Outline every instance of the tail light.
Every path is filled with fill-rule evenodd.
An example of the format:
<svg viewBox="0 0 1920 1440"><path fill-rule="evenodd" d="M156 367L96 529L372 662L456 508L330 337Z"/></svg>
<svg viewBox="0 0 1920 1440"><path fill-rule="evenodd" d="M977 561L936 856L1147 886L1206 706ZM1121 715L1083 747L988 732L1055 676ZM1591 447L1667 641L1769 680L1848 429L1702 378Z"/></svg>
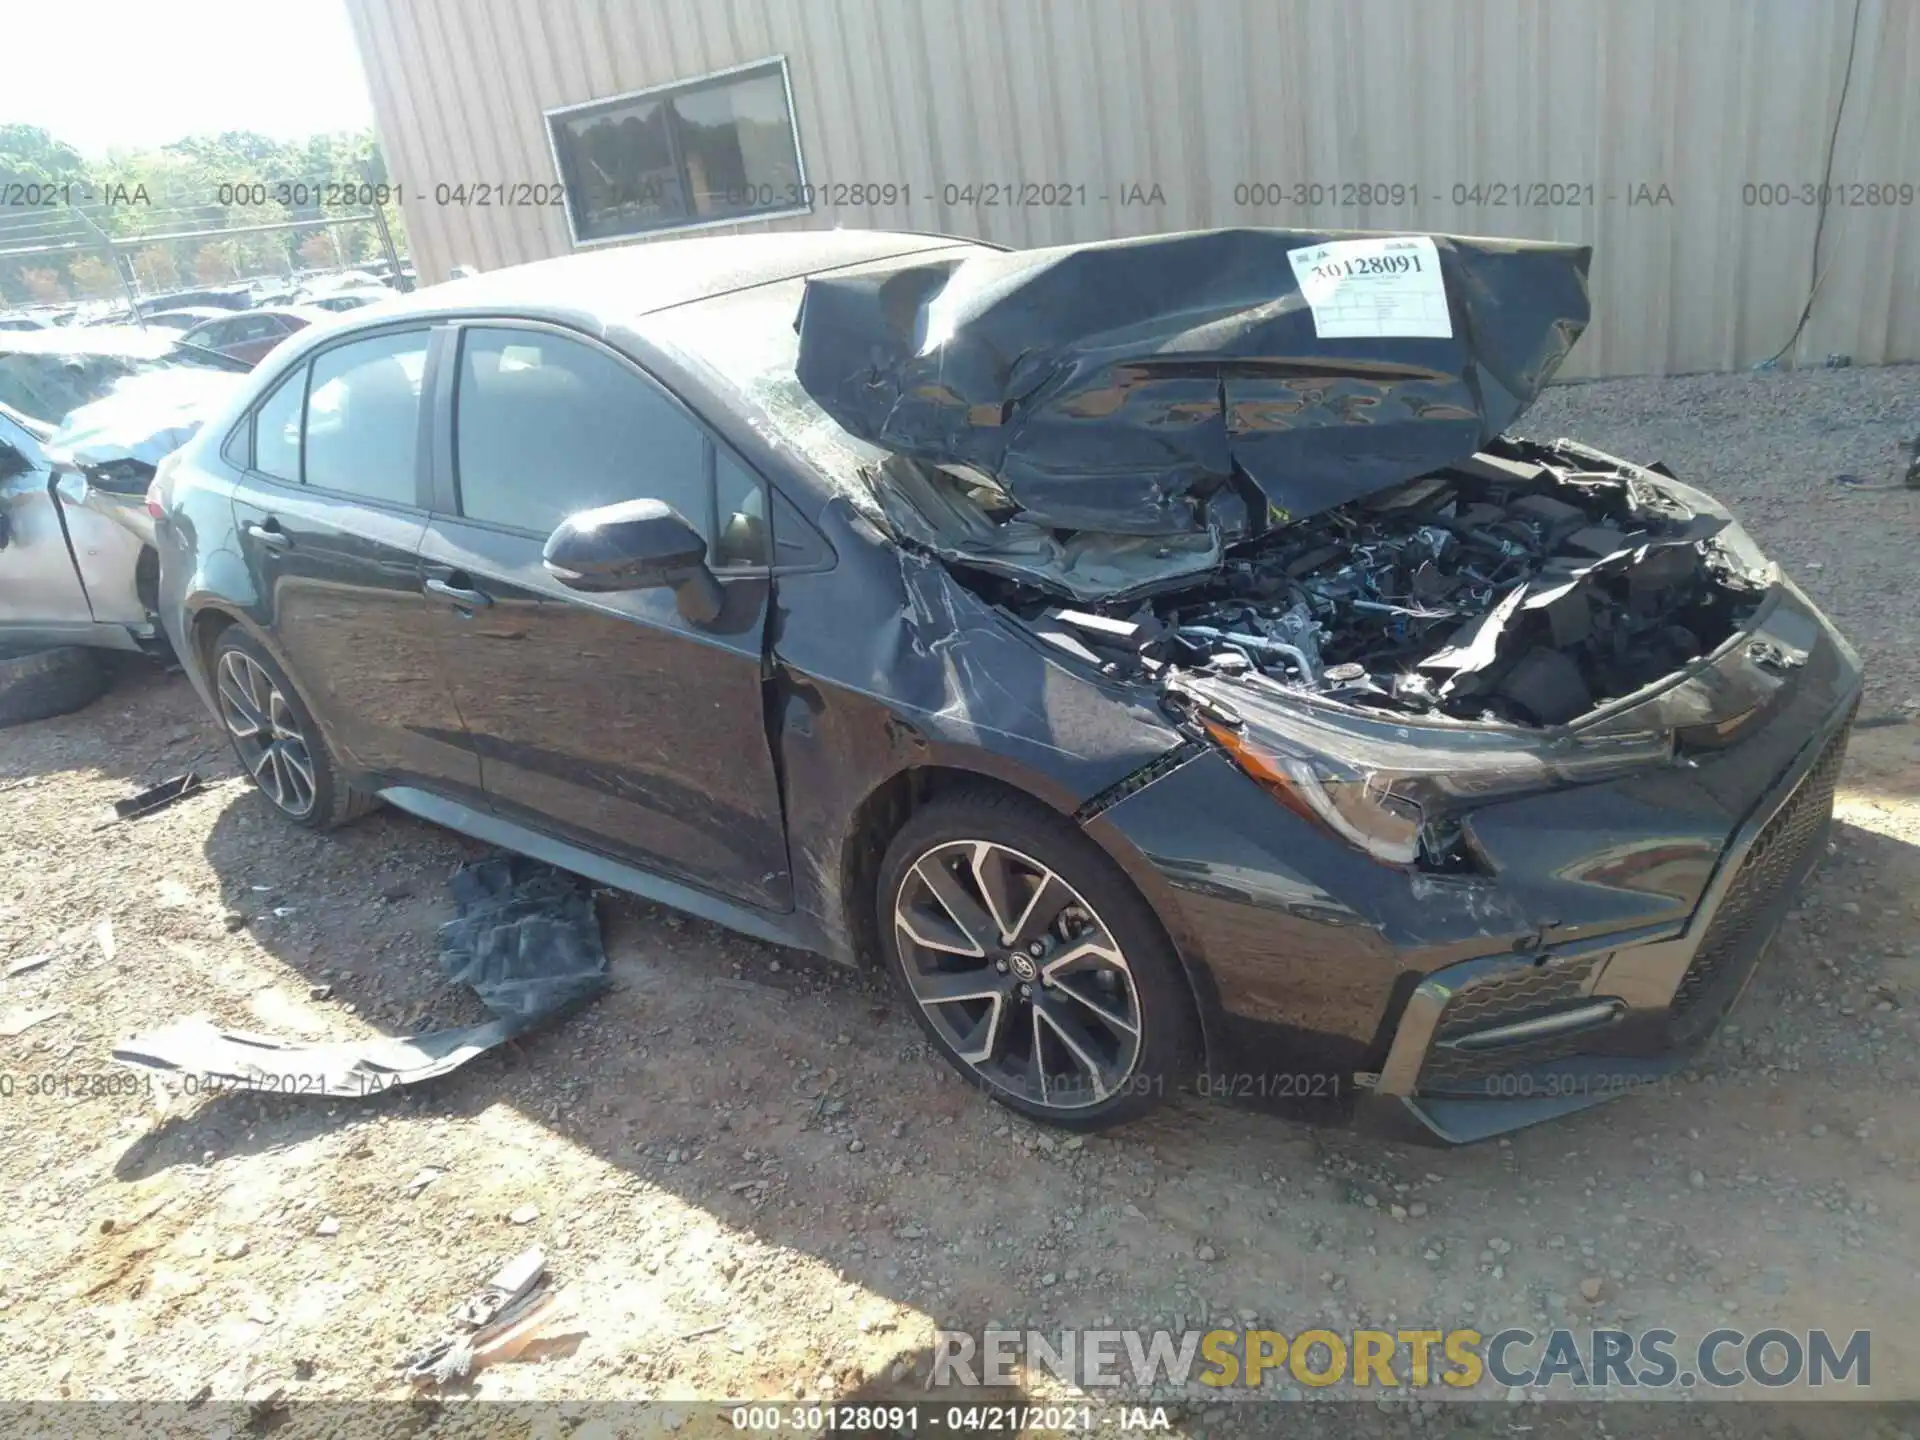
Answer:
<svg viewBox="0 0 1920 1440"><path fill-rule="evenodd" d="M165 519L165 487L171 472L177 462L178 456L176 452L163 458L156 468L153 478L146 491L144 504L146 512L156 521Z"/></svg>

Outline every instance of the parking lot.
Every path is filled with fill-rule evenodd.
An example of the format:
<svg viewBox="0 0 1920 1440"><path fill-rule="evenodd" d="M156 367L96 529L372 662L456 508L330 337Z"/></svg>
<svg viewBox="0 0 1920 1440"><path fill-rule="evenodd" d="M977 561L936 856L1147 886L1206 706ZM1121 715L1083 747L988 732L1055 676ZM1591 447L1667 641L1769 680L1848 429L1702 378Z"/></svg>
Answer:
<svg viewBox="0 0 1920 1440"><path fill-rule="evenodd" d="M1920 493L1899 487L1903 443L1920 427L1913 369L1847 370L1575 385L1550 393L1523 427L1655 461L1721 496L1857 644L1872 677L1845 771L1830 851L1736 1012L1699 1065L1659 1089L1494 1143L1458 1150L1418 1149L1185 1098L1142 1125L1082 1141L1032 1127L974 1093L929 1054L905 1008L875 982L620 896L600 902L617 987L593 1007L428 1085L361 1101L186 1093L176 1082L96 1095L114 1040L184 1015L302 1040L407 1032L485 1018L473 996L443 984L432 955L449 869L483 847L388 810L329 837L288 827L251 790L182 676L134 664L86 711L9 731L0 743L0 974L34 955L51 960L0 981L0 1015L52 1013L0 1042L0 1068L15 1078L0 1131L0 1182L14 1198L0 1247L1 1387L14 1396L163 1399L356 1398L406 1393L392 1368L494 1264L539 1241L570 1306L535 1362L486 1369L470 1385L482 1397L561 1399L918 1395L935 1326L1461 1326L1872 1329L1874 1397L1920 1398L1920 1345L1904 1325L1920 1275L1915 1035L1920 1003L1920 602L1913 580ZM192 767L211 787L149 819L111 824L111 800ZM1181 1414L1201 1429L1231 1419L1193 1400Z"/></svg>

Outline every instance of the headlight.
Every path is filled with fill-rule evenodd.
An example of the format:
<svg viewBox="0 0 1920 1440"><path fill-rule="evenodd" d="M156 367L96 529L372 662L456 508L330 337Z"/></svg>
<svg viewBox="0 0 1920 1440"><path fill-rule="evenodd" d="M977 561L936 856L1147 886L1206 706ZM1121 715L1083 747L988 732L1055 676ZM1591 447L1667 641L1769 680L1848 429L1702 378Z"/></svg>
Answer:
<svg viewBox="0 0 1920 1440"><path fill-rule="evenodd" d="M1485 801L1591 782L1671 761L1672 735L1652 732L1591 738L1569 735L1533 737L1501 729L1418 726L1342 717L1316 707L1287 705L1239 685L1187 676L1182 685L1200 700L1193 717L1247 775L1295 813L1325 828L1383 864L1414 864L1425 845L1436 855L1446 847L1434 842L1462 815Z"/></svg>
<svg viewBox="0 0 1920 1440"><path fill-rule="evenodd" d="M1425 815L1418 803L1394 791L1394 780L1385 777L1328 775L1326 761L1286 755L1248 733L1244 726L1237 730L1213 718L1202 718L1203 727L1245 771L1284 804L1308 820L1318 822L1386 864L1410 864L1418 857Z"/></svg>

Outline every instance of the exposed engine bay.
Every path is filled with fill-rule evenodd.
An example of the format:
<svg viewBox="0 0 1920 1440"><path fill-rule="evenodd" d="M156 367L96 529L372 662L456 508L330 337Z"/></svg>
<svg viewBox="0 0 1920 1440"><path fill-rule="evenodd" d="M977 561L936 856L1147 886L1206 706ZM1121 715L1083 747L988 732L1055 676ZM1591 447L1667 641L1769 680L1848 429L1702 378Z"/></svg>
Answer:
<svg viewBox="0 0 1920 1440"><path fill-rule="evenodd" d="M1383 712L1540 726L1561 724L1644 687L1716 648L1750 616L1764 592L1764 580L1714 538L1731 522L1719 508L1696 509L1661 484L1658 475L1565 440L1547 447L1503 438L1463 461L1236 546L1207 580L1127 606L1052 607L1033 618L1042 636L1123 672L1171 667L1248 678Z"/></svg>
<svg viewBox="0 0 1920 1440"><path fill-rule="evenodd" d="M1469 237L1230 229L1016 252L937 256L899 268L809 278L799 316L796 379L840 430L889 454L863 474L878 510L899 542L940 558L960 581L1029 623L1047 641L1119 676L1210 674L1393 715L1556 727L1653 684L1720 646L1755 612L1766 590L1765 566L1719 505L1668 476L1569 441L1533 445L1507 432L1556 371L1589 320L1586 248Z"/></svg>

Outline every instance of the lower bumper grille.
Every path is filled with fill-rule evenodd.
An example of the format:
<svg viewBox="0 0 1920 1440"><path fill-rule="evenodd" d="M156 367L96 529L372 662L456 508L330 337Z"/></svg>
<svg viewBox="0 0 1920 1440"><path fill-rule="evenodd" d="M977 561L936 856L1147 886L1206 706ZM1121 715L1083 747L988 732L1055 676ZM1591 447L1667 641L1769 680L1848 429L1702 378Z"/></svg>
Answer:
<svg viewBox="0 0 1920 1440"><path fill-rule="evenodd" d="M1674 995L1671 1006L1671 1034L1676 1045L1690 1045L1713 1027L1733 1002L1767 938L1771 912L1810 849L1826 831L1851 725L1850 715L1788 799L1763 828L1740 865Z"/></svg>
<svg viewBox="0 0 1920 1440"><path fill-rule="evenodd" d="M1584 996L1600 957L1585 957L1497 973L1461 987L1447 1002L1436 1025L1433 1044L1419 1074L1419 1090L1459 1089L1520 1068L1576 1054L1592 1037L1584 1032L1555 1035L1489 1050L1455 1049L1450 1042L1501 1024L1529 1019L1574 1007Z"/></svg>

